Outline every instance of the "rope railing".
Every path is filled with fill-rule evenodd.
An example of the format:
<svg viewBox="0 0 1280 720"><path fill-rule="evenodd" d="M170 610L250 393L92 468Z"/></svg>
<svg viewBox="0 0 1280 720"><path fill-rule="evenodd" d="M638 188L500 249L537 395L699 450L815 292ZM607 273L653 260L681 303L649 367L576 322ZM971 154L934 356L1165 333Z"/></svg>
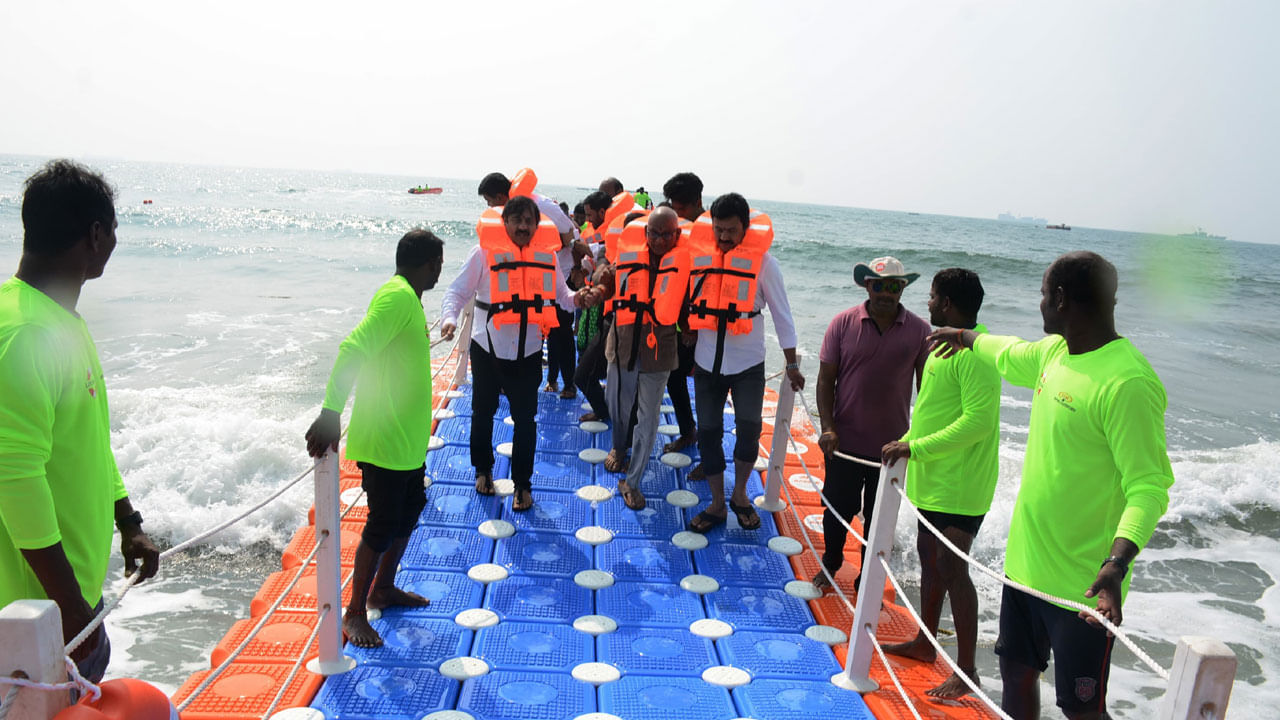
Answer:
<svg viewBox="0 0 1280 720"><path fill-rule="evenodd" d="M282 683L268 708L263 714L262 718L270 718L280 703L299 672L310 648L315 643L325 618L332 611L332 607L326 607L321 611L319 619L302 648L288 675ZM343 587L349 582L352 576L349 575Z"/></svg>
<svg viewBox="0 0 1280 720"><path fill-rule="evenodd" d="M899 680L878 640L873 628L869 626L863 629L881 662L907 708L916 720L923 720L907 692Z"/></svg>

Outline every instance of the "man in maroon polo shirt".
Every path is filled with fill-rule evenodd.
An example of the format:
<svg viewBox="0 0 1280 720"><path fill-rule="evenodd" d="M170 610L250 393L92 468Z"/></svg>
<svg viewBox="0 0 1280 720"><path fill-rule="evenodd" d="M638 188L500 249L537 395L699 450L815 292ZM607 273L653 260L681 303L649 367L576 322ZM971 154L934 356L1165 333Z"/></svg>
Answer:
<svg viewBox="0 0 1280 720"><path fill-rule="evenodd" d="M868 293L868 300L838 314L828 326L821 348L817 392L821 429L819 444L826 456L826 474L823 495L847 523L861 510L865 528L870 529L879 479L879 470L834 456L833 450L878 463L883 445L902 436L908 428L913 375L918 389L928 351L930 324L901 305L902 291L920 275L906 272L901 262L890 256L855 265L854 281ZM828 507L823 518L825 548L823 564L833 577L842 564L847 531ZM824 590L831 583L820 569L812 583Z"/></svg>

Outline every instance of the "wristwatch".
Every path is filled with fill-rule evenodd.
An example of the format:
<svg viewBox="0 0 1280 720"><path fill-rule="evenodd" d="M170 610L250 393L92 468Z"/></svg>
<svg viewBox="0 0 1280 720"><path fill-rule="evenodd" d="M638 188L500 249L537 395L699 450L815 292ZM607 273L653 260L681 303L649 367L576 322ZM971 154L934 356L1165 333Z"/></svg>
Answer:
<svg viewBox="0 0 1280 720"><path fill-rule="evenodd" d="M140 529L143 522L143 518L140 512L136 510L128 515L116 519L116 526L122 528L127 525L136 527Z"/></svg>
<svg viewBox="0 0 1280 720"><path fill-rule="evenodd" d="M1122 571L1122 578L1127 575L1128 569L1128 561L1119 556L1109 556L1101 564L1100 568L1110 563L1119 566Z"/></svg>

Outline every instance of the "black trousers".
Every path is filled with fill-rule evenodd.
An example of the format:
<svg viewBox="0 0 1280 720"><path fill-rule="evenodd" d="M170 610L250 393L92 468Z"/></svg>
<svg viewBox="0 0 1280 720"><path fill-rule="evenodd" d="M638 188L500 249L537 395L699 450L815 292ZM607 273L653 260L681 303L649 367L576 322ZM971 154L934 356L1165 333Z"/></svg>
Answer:
<svg viewBox="0 0 1280 720"><path fill-rule="evenodd" d="M678 340L677 347L679 366L669 376L667 388L680 430L681 437L693 437L696 432L696 427L693 410L688 389L687 381L694 365L695 345L687 346Z"/></svg>
<svg viewBox="0 0 1280 720"><path fill-rule="evenodd" d="M542 353L539 351L518 360L503 360L495 357L473 340L470 346L472 377L472 411L470 447L471 461L477 471L490 472L494 463L494 452L492 438L494 417L498 407L500 392L505 393L509 402L514 431L511 464L511 478L516 489L530 489L536 445L536 423L537 399L542 373Z"/></svg>
<svg viewBox="0 0 1280 720"><path fill-rule="evenodd" d="M824 482L823 495L839 513L840 517L851 524L853 519L861 509L864 520L864 538L870 531L878 488L880 469L859 464L832 455L826 458L826 476ZM828 507L824 510L823 521L825 549L822 563L833 573L841 567L844 559L843 553L847 537L847 531ZM865 567L866 557L864 551L862 567ZM858 455L864 459L877 461L879 460Z"/></svg>
<svg viewBox="0 0 1280 720"><path fill-rule="evenodd" d="M607 366L605 355L605 345L608 334L612 326L612 314L605 317L601 323L600 332L592 338L580 355L573 382L586 398L596 416L603 420L610 417L604 391L599 381L605 377Z"/></svg>
<svg viewBox="0 0 1280 720"><path fill-rule="evenodd" d="M546 380L555 383L558 376L564 389L574 386L576 358L576 339L573 332L573 314L557 307L558 326L550 330L547 337L548 361Z"/></svg>

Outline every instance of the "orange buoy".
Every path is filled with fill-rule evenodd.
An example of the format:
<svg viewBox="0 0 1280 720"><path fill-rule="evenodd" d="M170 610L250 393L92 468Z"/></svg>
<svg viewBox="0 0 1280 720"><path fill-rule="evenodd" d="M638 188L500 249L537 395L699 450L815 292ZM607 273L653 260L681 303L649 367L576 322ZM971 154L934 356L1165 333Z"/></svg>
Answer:
<svg viewBox="0 0 1280 720"><path fill-rule="evenodd" d="M90 696L83 697L80 702L61 711L54 716L54 720L179 720L179 713L164 692L144 681L128 678L108 680L100 685L102 696L96 701L92 701Z"/></svg>

